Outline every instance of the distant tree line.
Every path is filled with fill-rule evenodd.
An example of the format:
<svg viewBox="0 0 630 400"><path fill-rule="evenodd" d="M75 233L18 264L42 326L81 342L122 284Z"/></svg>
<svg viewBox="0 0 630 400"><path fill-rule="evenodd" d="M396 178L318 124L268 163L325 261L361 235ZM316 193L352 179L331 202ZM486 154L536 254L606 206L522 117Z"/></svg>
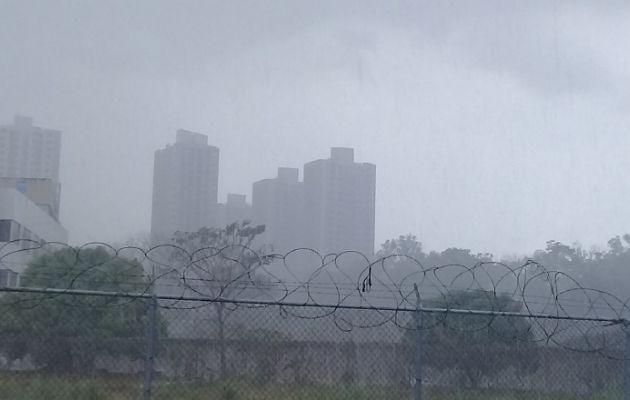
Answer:
<svg viewBox="0 0 630 400"><path fill-rule="evenodd" d="M606 249L593 249L587 250L578 243L567 244L554 240L547 241L544 249L536 250L530 255L524 255L507 259L499 259L488 253L476 253L468 249L452 247L442 251L424 251L422 243L412 233L388 240L381 245L376 254L377 258L399 254L403 254L412 258L420 263L426 268L455 264L471 267L479 263L500 262L514 268L524 264L529 260L539 263L548 270L562 272L572 277L576 282L585 287L593 288L614 294L624 300L630 296L626 282L630 280L630 233L614 237L608 240ZM418 269L418 265L408 258L391 259L391 272L393 280L400 279Z"/></svg>

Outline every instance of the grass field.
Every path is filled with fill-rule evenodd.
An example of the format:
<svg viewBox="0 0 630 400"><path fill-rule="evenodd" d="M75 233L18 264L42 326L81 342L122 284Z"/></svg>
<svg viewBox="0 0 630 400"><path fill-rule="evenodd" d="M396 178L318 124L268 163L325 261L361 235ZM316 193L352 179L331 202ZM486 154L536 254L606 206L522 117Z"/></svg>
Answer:
<svg viewBox="0 0 630 400"><path fill-rule="evenodd" d="M250 383L232 382L228 384L209 384L156 382L153 398L157 400L345 400L372 400L411 399L410 388L371 386L334 386L312 385L301 386L295 385L254 385ZM142 377L130 378L64 378L24 376L0 377L0 400L136 400L142 397ZM548 394L520 391L478 390L452 389L430 387L425 390L425 400L571 400L576 399L599 400L621 400L621 395L612 393L599 393L591 395L564 394L560 393Z"/></svg>

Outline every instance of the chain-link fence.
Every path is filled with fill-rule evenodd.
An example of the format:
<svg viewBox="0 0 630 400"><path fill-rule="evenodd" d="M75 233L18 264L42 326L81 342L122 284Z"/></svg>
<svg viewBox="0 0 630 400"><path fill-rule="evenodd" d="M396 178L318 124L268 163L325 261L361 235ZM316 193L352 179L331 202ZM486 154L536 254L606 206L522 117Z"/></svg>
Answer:
<svg viewBox="0 0 630 400"><path fill-rule="evenodd" d="M272 400L295 399L507 399L628 399L630 393L624 390L624 370L627 374L625 323L621 320L600 318L584 319L463 310L410 309L351 305L325 305L177 297L67 290L13 288L0 291L0 400L77 399L177 399Z"/></svg>
<svg viewBox="0 0 630 400"><path fill-rule="evenodd" d="M630 341L626 336L629 303L603 291L586 288L565 273L552 271L530 260L520 266L483 261L470 266L452 263L428 268L409 256L393 254L375 260L355 252L323 256L310 249L298 249L283 255L256 252L241 244L189 249L171 244L145 250L133 247L113 248L100 243L76 247L20 241L0 248L0 269L19 271L19 279L0 281L0 400L77 399L175 399L271 400L294 399L492 399L499 400L630 399ZM246 225L239 230L199 232L192 239L200 241L252 236Z"/></svg>

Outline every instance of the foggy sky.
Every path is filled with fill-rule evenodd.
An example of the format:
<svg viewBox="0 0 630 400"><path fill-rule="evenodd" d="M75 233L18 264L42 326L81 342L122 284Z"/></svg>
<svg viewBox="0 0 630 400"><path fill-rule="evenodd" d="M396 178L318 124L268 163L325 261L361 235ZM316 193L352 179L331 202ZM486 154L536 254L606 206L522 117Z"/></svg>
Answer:
<svg viewBox="0 0 630 400"><path fill-rule="evenodd" d="M544 247L546 240L578 241L587 246L604 244L609 237L630 231L630 3L625 1L282 1L105 1L0 1L0 124L10 123L15 113L32 116L37 125L63 130L61 170L62 192L61 217L73 243L120 240L149 228L154 150L173 142L176 129L183 128L208 134L210 143L221 148L220 201L229 192L246 193L251 201L251 182L274 176L277 166L302 167L306 161L327 157L331 146L354 146L357 160L377 164L377 244L390 237L412 232L431 250L454 246L498 254L523 253Z"/></svg>

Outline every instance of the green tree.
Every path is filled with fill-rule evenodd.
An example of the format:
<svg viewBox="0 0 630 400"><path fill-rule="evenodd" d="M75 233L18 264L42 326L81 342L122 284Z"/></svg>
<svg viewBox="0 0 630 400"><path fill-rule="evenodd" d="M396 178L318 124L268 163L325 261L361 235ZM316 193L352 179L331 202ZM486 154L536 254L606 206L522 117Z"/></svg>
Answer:
<svg viewBox="0 0 630 400"><path fill-rule="evenodd" d="M421 265L427 259L422 247L422 243L418 241L415 235L407 234L386 241L382 244L380 249L376 252L376 259L384 259L384 266L394 274L396 279L411 274L422 271Z"/></svg>
<svg viewBox="0 0 630 400"><path fill-rule="evenodd" d="M451 313L426 313L422 314L422 327L421 334L426 355L425 359L428 365L438 370L454 370L459 372L464 380L472 387L478 387L483 377L491 378L512 365L519 371L534 371L538 366L538 358L535 344L532 343L531 325L527 319L522 317L494 316ZM422 306L447 309L495 311L500 312L522 312L522 304L505 294L494 295L495 293L482 290L456 290L448 293L444 296L427 300ZM412 344L416 334L416 330L408 330L404 338L407 344Z"/></svg>
<svg viewBox="0 0 630 400"><path fill-rule="evenodd" d="M187 288L204 297L212 299L239 299L256 297L267 291L269 284L257 270L260 265L267 264L270 260L264 256L264 248L252 249L256 237L264 232L265 225L253 225L247 220L232 223L223 228L202 228L195 232L176 232L172 240L185 252L176 251L172 254L183 270ZM212 311L211 320L216 328L219 352L219 379L227 378L226 339L226 324L236 306L223 302L211 302Z"/></svg>
<svg viewBox="0 0 630 400"><path fill-rule="evenodd" d="M418 261L423 261L425 255L423 252L422 243L418 241L416 236L411 234L401 235L397 238L391 239L384 242L377 253L378 258L394 255L403 255L412 257Z"/></svg>
<svg viewBox="0 0 630 400"><path fill-rule="evenodd" d="M532 259L541 264L550 270L556 270L571 274L578 278L580 273L584 272L584 268L589 261L589 255L583 250L579 244L567 245L558 241L552 240L546 242L546 246L545 250L539 250L534 253ZM615 246L614 239L608 242L611 246Z"/></svg>
<svg viewBox="0 0 630 400"><path fill-rule="evenodd" d="M70 295L50 295L15 293L9 293L0 298L0 352L12 361L29 355L38 366L53 372L89 371L94 368L94 360L101 355L125 355L138 358L143 355L147 321L147 307L144 301L114 296L106 297ZM27 287L125 292L142 292L146 287L142 267L137 261L114 256L103 247L90 248L66 248L38 257L29 264L21 279L21 285Z"/></svg>
<svg viewBox="0 0 630 400"><path fill-rule="evenodd" d="M472 273L465 273L471 268L481 263L490 263L494 259L491 254L472 253L469 249L448 248L441 252L433 251L425 253L421 242L413 234L407 234L384 242L376 255L378 261L374 264L378 267L382 266L387 277L382 279L390 279L393 284L408 284L412 281L422 279L433 280L435 285L444 286L465 286L471 284ZM475 278L487 277L482 274L478 274ZM426 270L431 272L425 274Z"/></svg>

